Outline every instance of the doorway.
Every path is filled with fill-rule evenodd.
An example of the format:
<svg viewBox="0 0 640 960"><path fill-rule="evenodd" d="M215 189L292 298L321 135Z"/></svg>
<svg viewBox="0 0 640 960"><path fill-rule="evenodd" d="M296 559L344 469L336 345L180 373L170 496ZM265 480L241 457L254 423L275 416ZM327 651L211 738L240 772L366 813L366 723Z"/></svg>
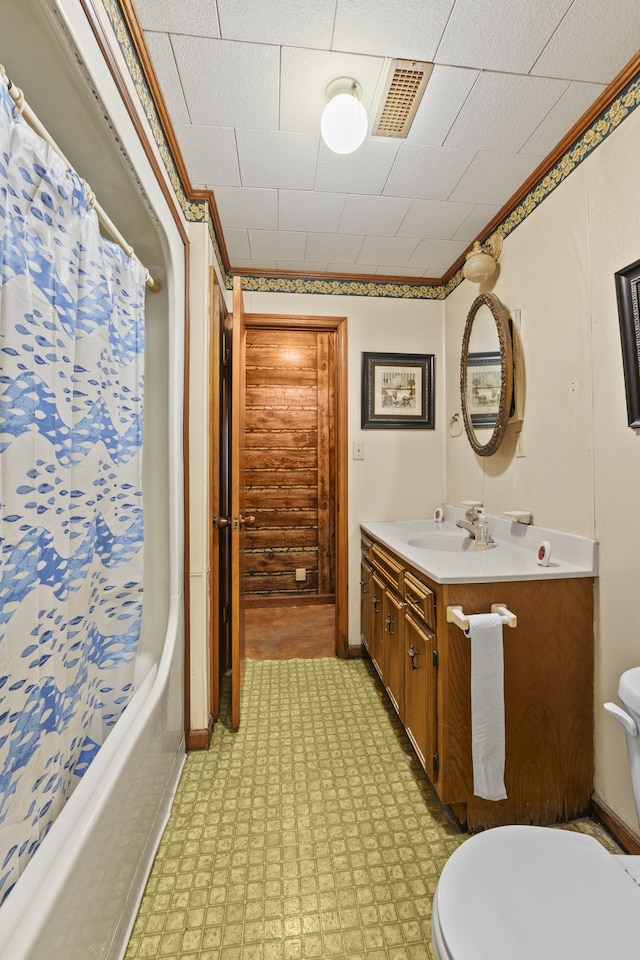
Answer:
<svg viewBox="0 0 640 960"><path fill-rule="evenodd" d="M246 653L252 659L287 659L295 657L345 656L348 650L346 631L346 521L346 437L346 324L343 318L276 317L246 314L245 485L247 512L256 517L255 526L246 531L244 558Z"/></svg>

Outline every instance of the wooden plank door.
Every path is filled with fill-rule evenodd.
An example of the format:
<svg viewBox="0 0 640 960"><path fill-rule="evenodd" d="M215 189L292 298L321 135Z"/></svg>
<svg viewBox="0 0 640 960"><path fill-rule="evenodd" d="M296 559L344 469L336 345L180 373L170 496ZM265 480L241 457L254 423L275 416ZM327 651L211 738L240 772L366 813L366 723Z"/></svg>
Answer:
<svg viewBox="0 0 640 960"><path fill-rule="evenodd" d="M230 564L231 568L231 713L231 724L233 729L238 729L240 722L240 700L244 668L245 650L243 568L245 525L245 503L244 416L246 384L246 324L240 277L235 277L233 284L233 310L231 356L231 433L230 456L231 530Z"/></svg>

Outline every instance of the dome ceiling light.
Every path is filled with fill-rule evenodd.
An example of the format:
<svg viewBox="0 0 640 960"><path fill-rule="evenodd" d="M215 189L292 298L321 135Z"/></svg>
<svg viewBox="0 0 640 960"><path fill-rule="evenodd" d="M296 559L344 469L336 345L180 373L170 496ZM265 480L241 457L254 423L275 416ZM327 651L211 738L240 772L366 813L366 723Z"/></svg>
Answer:
<svg viewBox="0 0 640 960"><path fill-rule="evenodd" d="M366 137L368 122L367 114L360 100L362 89L355 79L342 77L332 81L326 88L327 103L321 116L321 135L326 145L335 153L346 154L354 152L362 143Z"/></svg>

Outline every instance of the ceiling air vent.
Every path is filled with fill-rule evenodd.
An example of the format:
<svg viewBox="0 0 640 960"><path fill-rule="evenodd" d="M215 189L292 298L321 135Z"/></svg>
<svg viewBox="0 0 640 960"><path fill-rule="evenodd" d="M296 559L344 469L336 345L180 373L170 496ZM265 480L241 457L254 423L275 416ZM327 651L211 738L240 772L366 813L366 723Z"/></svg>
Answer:
<svg viewBox="0 0 640 960"><path fill-rule="evenodd" d="M382 99L372 130L372 136L398 138L406 138L433 68L433 63L398 59L394 59L391 64L383 92Z"/></svg>

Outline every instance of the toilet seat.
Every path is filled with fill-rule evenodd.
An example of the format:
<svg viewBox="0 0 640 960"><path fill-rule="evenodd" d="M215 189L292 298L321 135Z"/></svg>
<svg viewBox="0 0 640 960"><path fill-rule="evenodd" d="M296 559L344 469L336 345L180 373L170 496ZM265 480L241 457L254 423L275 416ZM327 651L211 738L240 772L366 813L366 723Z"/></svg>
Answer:
<svg viewBox="0 0 640 960"><path fill-rule="evenodd" d="M432 934L438 960L563 960L578 957L582 960L603 960L606 956L620 960L640 956L640 888L612 855L592 837L564 830L529 826L505 826L473 836L459 847L445 864L434 897Z"/></svg>

